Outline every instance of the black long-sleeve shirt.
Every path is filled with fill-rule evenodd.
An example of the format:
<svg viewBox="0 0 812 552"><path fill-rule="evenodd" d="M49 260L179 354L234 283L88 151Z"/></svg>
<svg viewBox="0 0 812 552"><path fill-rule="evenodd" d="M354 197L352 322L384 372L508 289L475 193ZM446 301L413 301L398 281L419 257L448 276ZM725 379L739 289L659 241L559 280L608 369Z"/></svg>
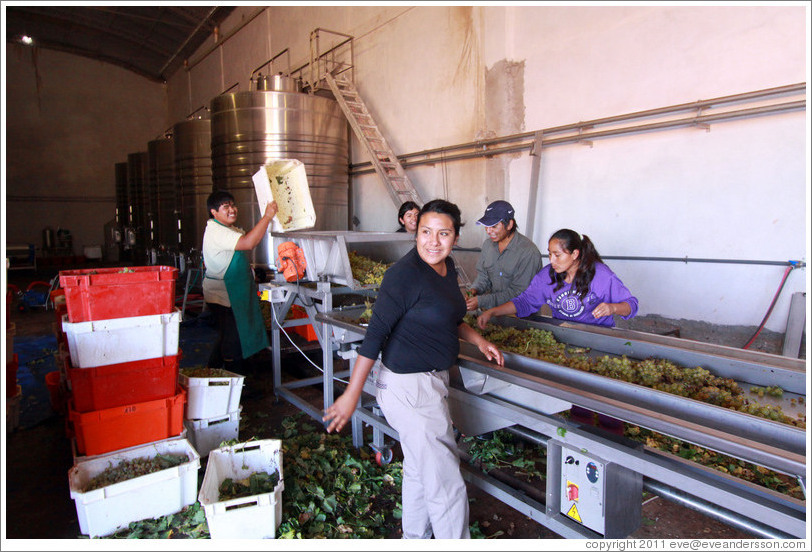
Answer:
<svg viewBox="0 0 812 552"><path fill-rule="evenodd" d="M450 258L446 259L447 273L445 277L441 276L419 257L415 247L386 271L376 300L364 340L358 354L375 360L382 350L382 363L395 373L413 373L447 369L454 364L459 353L458 327L466 314L466 303L458 284L457 275L453 262Z"/></svg>

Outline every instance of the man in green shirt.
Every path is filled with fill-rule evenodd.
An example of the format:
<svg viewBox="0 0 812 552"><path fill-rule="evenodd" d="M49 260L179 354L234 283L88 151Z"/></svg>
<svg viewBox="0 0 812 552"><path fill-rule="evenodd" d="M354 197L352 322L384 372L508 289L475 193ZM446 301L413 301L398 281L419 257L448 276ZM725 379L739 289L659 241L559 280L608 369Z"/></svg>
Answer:
<svg viewBox="0 0 812 552"><path fill-rule="evenodd" d="M204 234L202 250L205 267L205 276L202 284L204 297L207 307L215 316L219 332L207 365L211 368L222 368L245 375L246 364L242 361L269 347L269 342L257 295L257 287L247 254L260 243L278 210L276 202L272 201L265 206L263 215L252 229L247 232L235 226L238 213L233 195L223 190L216 190L207 197L207 204L210 214Z"/></svg>

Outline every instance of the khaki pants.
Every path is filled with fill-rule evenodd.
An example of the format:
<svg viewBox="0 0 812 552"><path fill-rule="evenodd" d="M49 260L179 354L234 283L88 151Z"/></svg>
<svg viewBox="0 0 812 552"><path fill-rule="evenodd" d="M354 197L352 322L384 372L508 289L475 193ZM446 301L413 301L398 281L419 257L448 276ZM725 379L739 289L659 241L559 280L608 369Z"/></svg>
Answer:
<svg viewBox="0 0 812 552"><path fill-rule="evenodd" d="M470 538L468 523L469 517L467 490L459 468L459 459L447 402L449 373L445 371L410 374L397 374L381 365L377 383L377 400L388 423L398 432L404 456L403 467L402 502L403 509L402 524L404 538L431 538L432 533L436 539L454 538Z"/></svg>

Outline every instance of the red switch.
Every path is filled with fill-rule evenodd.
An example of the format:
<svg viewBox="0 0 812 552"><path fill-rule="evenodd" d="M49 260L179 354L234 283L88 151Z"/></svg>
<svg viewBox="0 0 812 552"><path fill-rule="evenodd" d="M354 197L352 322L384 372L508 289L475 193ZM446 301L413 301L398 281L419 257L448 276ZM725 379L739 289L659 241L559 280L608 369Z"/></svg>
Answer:
<svg viewBox="0 0 812 552"><path fill-rule="evenodd" d="M570 501L578 501L579 496L579 491L577 485L573 483L568 483L567 488L567 499Z"/></svg>

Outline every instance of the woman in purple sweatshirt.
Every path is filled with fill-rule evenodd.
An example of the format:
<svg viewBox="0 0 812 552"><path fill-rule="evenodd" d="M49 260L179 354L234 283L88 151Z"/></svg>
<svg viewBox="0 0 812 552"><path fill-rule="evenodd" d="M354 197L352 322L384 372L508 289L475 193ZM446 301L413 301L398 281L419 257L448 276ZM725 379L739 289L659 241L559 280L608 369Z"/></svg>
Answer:
<svg viewBox="0 0 812 552"><path fill-rule="evenodd" d="M548 244L550 263L535 276L526 290L510 301L484 311L477 319L478 326L483 329L493 316L514 314L520 317L525 317L535 313L545 304L550 306L554 318L576 322L611 327L615 325L614 314L628 320L638 312L638 301L608 266L604 264L594 245L588 237L569 229L560 229L552 235ZM622 434L623 426L621 421L599 414L600 424L610 431ZM594 418L592 412L574 405L571 412L574 419L591 423Z"/></svg>
<svg viewBox="0 0 812 552"><path fill-rule="evenodd" d="M611 327L615 325L613 315L618 315L625 319L631 319L638 311L638 301L608 266L604 264L590 239L570 229L561 229L554 233L549 240L548 248L550 263L535 276L526 290L510 301L484 311L477 319L479 327L484 329L487 323L493 316L514 314L520 317L525 317L535 313L545 304L550 306L554 318L583 323Z"/></svg>

